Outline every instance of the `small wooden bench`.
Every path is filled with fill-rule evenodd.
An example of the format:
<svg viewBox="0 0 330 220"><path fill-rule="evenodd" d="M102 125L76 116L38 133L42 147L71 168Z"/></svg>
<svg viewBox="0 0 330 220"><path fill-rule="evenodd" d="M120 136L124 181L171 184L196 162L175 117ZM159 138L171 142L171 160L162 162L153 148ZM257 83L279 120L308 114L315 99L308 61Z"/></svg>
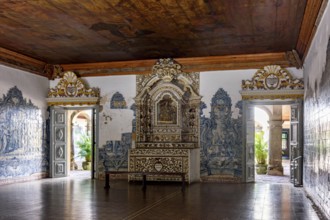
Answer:
<svg viewBox="0 0 330 220"><path fill-rule="evenodd" d="M147 180L146 176L149 175L158 175L177 176L181 176L182 186L181 185L181 190L184 191L185 189L185 177L186 173L182 172L171 172L173 173L165 172L150 172L132 171L105 171L105 184L104 188L107 189L111 188L110 187L110 174L137 174L142 176L142 188L145 192L147 184Z"/></svg>

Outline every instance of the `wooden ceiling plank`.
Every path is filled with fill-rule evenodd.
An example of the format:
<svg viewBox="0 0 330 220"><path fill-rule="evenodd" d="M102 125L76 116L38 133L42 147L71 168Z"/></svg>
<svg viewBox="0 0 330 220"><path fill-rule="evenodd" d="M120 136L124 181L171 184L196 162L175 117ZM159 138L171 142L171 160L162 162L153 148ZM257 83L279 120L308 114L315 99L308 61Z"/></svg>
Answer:
<svg viewBox="0 0 330 220"><path fill-rule="evenodd" d="M320 17L322 11L320 6L325 7L327 0L307 0L307 4L305 10L303 19L298 39L296 47L296 49L302 61L304 61L305 58L307 54L308 49L315 33L318 24L316 22L318 17Z"/></svg>
<svg viewBox="0 0 330 220"><path fill-rule="evenodd" d="M302 0L297 3L291 3L290 9L294 9L295 10L290 10L290 14L291 13L294 15L292 21L292 26L297 27L294 29L290 31L294 34L291 40L292 49L293 48L297 49L296 48L296 47L302 24L302 22L304 15L305 8L307 0Z"/></svg>
<svg viewBox="0 0 330 220"><path fill-rule="evenodd" d="M285 5L301 2L306 0L274 1L261 1L242 0L239 4L235 1L200 0L196 1L182 0L169 0L160 2L156 0L127 1L117 0L82 1L78 0L53 0L23 1L1 0L0 15L8 14L27 28L4 29L9 32L0 36L0 46L23 53L51 64L90 63L124 60L135 60L154 59L162 57L195 57L274 52L291 50L292 39L288 39L294 31L295 27L284 28L281 22L279 30L290 33L282 33L273 44L270 39L276 35L270 22L276 4L284 4L278 8L281 14L293 18L285 13L290 10ZM103 27L92 29L92 25L102 23ZM288 22L288 26L292 25L292 22ZM258 17L254 17L257 11ZM8 24L13 22L8 20ZM15 38L10 36L20 36Z"/></svg>

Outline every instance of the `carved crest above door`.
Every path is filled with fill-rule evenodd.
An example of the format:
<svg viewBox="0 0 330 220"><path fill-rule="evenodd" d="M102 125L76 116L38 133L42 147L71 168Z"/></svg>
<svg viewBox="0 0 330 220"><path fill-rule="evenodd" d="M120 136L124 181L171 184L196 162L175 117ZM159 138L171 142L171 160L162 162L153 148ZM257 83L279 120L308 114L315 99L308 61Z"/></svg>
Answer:
<svg viewBox="0 0 330 220"><path fill-rule="evenodd" d="M248 99L292 99L303 98L304 90L304 84L303 79L295 79L288 70L284 69L277 65L270 65L263 68L264 69L259 69L254 75L251 80L243 80L241 85L242 89L241 94L243 99L247 100Z"/></svg>
<svg viewBox="0 0 330 220"><path fill-rule="evenodd" d="M99 100L100 92L98 88L87 88L82 80L76 76L74 72L69 71L64 73L63 78L61 78L59 82L55 88L50 88L48 94L47 102L49 106L60 105L94 105L98 104Z"/></svg>

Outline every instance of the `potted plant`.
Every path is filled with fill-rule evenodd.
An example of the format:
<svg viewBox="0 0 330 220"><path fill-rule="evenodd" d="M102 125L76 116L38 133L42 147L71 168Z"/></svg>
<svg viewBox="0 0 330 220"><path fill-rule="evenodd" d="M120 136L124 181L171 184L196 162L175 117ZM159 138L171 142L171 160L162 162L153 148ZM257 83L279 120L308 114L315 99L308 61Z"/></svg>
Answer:
<svg viewBox="0 0 330 220"><path fill-rule="evenodd" d="M78 154L81 158L85 158L85 160L82 164L83 169L86 170L90 170L91 168L91 137L87 135L82 135L79 141L77 141L77 145L78 145L80 150Z"/></svg>
<svg viewBox="0 0 330 220"><path fill-rule="evenodd" d="M267 165L266 163L268 146L263 137L264 133L263 131L260 131L255 133L255 156L257 164L256 167L257 174L266 174L267 172Z"/></svg>

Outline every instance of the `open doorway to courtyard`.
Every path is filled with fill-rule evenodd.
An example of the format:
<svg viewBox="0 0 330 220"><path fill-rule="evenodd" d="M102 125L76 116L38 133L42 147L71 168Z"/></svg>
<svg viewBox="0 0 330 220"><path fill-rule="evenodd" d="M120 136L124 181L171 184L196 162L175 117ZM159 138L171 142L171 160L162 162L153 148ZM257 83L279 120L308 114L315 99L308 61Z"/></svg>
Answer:
<svg viewBox="0 0 330 220"><path fill-rule="evenodd" d="M254 108L255 130L255 182L278 183L290 183L290 147L289 140L291 105L256 105Z"/></svg>
<svg viewBox="0 0 330 220"><path fill-rule="evenodd" d="M89 178L91 177L92 159L92 109L85 109L83 110L68 110L69 119L70 121L69 126L71 129L69 128L70 136L68 142L69 148L68 146L70 158L70 166L69 177L84 177Z"/></svg>

